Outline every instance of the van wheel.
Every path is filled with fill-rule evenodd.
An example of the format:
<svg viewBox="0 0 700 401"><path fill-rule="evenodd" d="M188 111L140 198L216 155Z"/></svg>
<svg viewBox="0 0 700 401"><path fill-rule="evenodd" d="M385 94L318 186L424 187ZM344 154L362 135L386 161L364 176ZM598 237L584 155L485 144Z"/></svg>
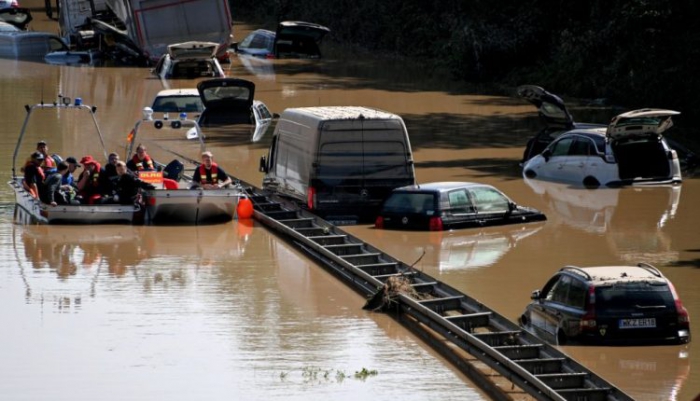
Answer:
<svg viewBox="0 0 700 401"><path fill-rule="evenodd" d="M590 176L586 176L583 181L583 185L587 188L597 188L600 186L600 182L594 177Z"/></svg>
<svg viewBox="0 0 700 401"><path fill-rule="evenodd" d="M557 332L557 345L566 345L568 342L567 336L566 335L561 328Z"/></svg>

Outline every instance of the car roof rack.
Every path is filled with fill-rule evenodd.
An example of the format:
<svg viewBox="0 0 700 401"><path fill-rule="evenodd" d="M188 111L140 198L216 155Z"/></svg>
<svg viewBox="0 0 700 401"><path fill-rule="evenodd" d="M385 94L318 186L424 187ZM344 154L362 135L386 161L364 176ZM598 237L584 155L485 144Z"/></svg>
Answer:
<svg viewBox="0 0 700 401"><path fill-rule="evenodd" d="M661 278L663 277L663 274L655 267L650 264L642 262L641 262L637 264L637 266L646 270L658 277Z"/></svg>
<svg viewBox="0 0 700 401"><path fill-rule="evenodd" d="M583 276L586 280L591 281L592 277L585 271L579 267L571 265L568 265L559 270L562 271L569 270L573 272Z"/></svg>

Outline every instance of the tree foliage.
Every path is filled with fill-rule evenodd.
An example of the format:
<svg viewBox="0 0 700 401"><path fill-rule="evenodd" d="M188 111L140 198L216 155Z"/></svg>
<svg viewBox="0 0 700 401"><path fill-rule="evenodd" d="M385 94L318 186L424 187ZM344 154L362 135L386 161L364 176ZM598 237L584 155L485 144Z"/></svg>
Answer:
<svg viewBox="0 0 700 401"><path fill-rule="evenodd" d="M329 39L387 53L432 60L434 65L448 68L457 79L475 82L497 82L515 85L526 83L538 84L554 92L578 97L605 98L628 107L655 107L674 108L693 115L700 109L699 84L695 71L700 60L700 31L694 27L700 16L700 3L689 0L600 0L578 1L552 0L370 0L360 1L338 0L242 0L231 4L234 17L265 22L269 25L281 20L305 20L326 25L333 31Z"/></svg>

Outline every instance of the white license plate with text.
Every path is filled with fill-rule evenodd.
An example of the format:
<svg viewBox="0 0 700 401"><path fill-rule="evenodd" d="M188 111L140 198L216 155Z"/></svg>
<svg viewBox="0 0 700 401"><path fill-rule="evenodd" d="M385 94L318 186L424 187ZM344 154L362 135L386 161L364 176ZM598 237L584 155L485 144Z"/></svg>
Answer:
<svg viewBox="0 0 700 401"><path fill-rule="evenodd" d="M655 318L643 318L641 319L620 319L619 324L619 328L622 329L647 328L656 328L656 323Z"/></svg>

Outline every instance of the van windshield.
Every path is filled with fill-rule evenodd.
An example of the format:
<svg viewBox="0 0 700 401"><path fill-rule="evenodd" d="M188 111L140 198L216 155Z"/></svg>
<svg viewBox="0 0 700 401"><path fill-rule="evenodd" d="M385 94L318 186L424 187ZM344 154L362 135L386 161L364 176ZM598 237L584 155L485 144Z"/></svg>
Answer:
<svg viewBox="0 0 700 401"><path fill-rule="evenodd" d="M318 177L324 181L336 178L357 179L384 179L411 178L411 168L407 161L407 150L403 132L399 130L384 130L369 133L365 131L364 136L362 131L325 132L319 151Z"/></svg>

